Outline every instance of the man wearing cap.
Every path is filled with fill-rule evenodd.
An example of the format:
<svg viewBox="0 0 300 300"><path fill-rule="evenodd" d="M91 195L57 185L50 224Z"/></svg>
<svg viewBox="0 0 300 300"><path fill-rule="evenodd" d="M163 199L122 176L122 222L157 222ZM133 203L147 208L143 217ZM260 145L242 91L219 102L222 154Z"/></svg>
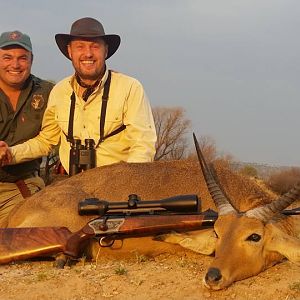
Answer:
<svg viewBox="0 0 300 300"><path fill-rule="evenodd" d="M37 135L41 128L43 114L46 108L48 96L54 84L40 79L31 74L31 69L33 57L32 52L32 45L29 36L18 31L3 32L0 37L0 139L6 142L9 146L13 146L23 142ZM44 182L38 175L40 163L40 159L35 159L15 165L9 165L0 167L0 224L5 224L6 218L12 208L26 197L38 191L44 186Z"/></svg>
<svg viewBox="0 0 300 300"><path fill-rule="evenodd" d="M75 70L75 74L62 80L53 89L50 95L48 106L45 112L42 129L37 137L25 143L11 148L13 158L12 162L18 162L38 156L46 155L54 145L60 141L59 155L63 166L68 173L69 171L70 146L74 139L80 140L83 145L86 138L95 141L96 157L96 166L106 165L122 161L127 162L149 162L153 160L155 152L156 133L151 108L142 86L139 81L121 73L109 70L106 66L106 60L114 54L120 45L120 36L113 34L105 34L102 24L93 18L86 17L78 20L73 23L69 34L57 34L55 38L58 46L61 51L72 63Z"/></svg>

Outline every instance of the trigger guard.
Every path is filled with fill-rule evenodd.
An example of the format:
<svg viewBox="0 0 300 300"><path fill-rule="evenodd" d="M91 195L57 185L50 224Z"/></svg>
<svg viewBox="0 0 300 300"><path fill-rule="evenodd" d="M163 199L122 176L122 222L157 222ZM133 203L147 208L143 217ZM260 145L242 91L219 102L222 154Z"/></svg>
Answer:
<svg viewBox="0 0 300 300"><path fill-rule="evenodd" d="M107 237L101 237L99 240L99 245L102 247L110 247L114 244L115 240L114 239L110 239Z"/></svg>

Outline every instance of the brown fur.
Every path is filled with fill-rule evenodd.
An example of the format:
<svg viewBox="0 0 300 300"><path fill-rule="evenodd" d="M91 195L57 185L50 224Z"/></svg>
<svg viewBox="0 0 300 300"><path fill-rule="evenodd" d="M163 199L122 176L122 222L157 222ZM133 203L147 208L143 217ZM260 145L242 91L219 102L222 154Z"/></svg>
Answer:
<svg viewBox="0 0 300 300"><path fill-rule="evenodd" d="M12 212L8 223L8 227L25 226L67 226L73 231L78 229L86 222L87 218L78 216L77 211L77 205L79 201L85 198L95 197L111 201L126 201L129 194L137 194L144 200L153 200L183 194L196 194L202 199L202 210L215 207L208 192L197 161L161 161L161 162L133 164L122 163L93 169L47 187L43 190L29 198L26 202ZM266 202L266 194L253 182L233 172L221 164L217 164L216 169L220 182L228 196L233 200L232 204L239 210L245 210ZM246 202L250 195L260 195L259 201Z"/></svg>

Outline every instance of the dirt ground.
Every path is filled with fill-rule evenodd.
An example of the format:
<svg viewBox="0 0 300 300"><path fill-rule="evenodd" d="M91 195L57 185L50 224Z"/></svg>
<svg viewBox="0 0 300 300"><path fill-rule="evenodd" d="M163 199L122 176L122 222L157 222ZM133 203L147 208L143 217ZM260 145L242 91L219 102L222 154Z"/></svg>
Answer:
<svg viewBox="0 0 300 300"><path fill-rule="evenodd" d="M76 264L61 270L53 268L53 261L48 260L14 263L0 266L0 300L21 299L36 300L41 299L45 300L52 299L74 300L109 299L187 299L191 300L196 299L258 299L271 300L280 299L285 300L300 299L300 267L287 261L277 265L254 277L235 283L224 291L210 291L203 286L202 279L212 258L183 250L174 255L166 254L153 258L148 258L136 253L126 260L108 261L100 258L95 262L78 261Z"/></svg>

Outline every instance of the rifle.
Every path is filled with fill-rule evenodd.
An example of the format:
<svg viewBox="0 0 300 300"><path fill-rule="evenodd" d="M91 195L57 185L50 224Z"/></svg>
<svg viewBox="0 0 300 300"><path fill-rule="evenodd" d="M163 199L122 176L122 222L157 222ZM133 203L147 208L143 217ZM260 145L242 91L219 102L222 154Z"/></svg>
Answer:
<svg viewBox="0 0 300 300"><path fill-rule="evenodd" d="M0 229L0 264L42 256L51 256L55 254L62 253L74 259L79 257L86 242L93 238L97 238L101 247L110 247L117 240L134 237L150 236L175 231L189 231L212 227L218 216L216 212L212 210L201 212L201 202L196 195L184 195L158 200L141 201L137 195L130 195L128 202L110 202L93 198L85 199L79 202L78 211L80 215L98 215L98 217L90 221L81 229L73 234L67 227L42 227L20 228L6 228ZM300 207L298 209L283 211L284 214L300 214Z"/></svg>
<svg viewBox="0 0 300 300"><path fill-rule="evenodd" d="M87 242L93 238L97 238L101 247L110 247L115 240L121 240L125 238L148 236L169 232L174 230L179 231L183 231L194 230L207 227L213 224L217 217L217 213L200 213L201 209L201 202L196 195L182 195L160 200L153 200L141 201L137 195L130 195L127 202L111 202L94 198L85 199L79 202L78 207L78 211L79 215L98 215L98 217L90 221L82 228L78 231L73 233L67 227L38 227L16 228L4 228L0 229L0 264L42 256L44 257L62 253L72 258L78 258Z"/></svg>

